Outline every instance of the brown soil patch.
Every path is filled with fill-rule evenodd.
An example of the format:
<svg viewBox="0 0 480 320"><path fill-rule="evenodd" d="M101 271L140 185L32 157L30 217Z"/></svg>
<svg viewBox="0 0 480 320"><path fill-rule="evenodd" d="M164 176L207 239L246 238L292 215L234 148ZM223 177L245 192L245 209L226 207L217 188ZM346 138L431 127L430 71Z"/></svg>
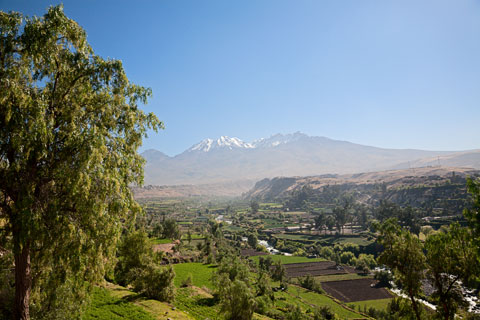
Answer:
<svg viewBox="0 0 480 320"><path fill-rule="evenodd" d="M312 262L302 263L286 264L284 265L288 277L300 277L308 275L313 276L341 274L350 273L346 271L343 266L338 268L335 266L335 262L329 261L321 261L319 262Z"/></svg>
<svg viewBox="0 0 480 320"><path fill-rule="evenodd" d="M241 251L241 255L244 256L250 257L252 256L256 256L267 255L267 253L261 251L257 251L249 248L250 249L242 249Z"/></svg>
<svg viewBox="0 0 480 320"><path fill-rule="evenodd" d="M357 280L351 280L337 281L325 282L321 284L323 289L330 295L341 301L346 302L353 302L358 301L382 299L390 298L393 296L384 288L371 287L377 283L377 281L373 279L359 279Z"/></svg>
<svg viewBox="0 0 480 320"><path fill-rule="evenodd" d="M168 253L173 253L173 247L177 244L173 243L170 243L166 244L159 244L153 245L153 251L156 252L160 252L160 251Z"/></svg>

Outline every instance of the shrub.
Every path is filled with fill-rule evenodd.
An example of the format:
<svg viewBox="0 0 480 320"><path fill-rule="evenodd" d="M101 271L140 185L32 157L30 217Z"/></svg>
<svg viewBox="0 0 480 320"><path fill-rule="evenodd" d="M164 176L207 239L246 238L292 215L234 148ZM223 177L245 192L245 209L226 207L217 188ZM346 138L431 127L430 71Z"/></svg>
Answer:
<svg viewBox="0 0 480 320"><path fill-rule="evenodd" d="M325 246L320 249L319 252L320 257L330 260L333 260L335 255L335 253L332 248L328 247Z"/></svg>
<svg viewBox="0 0 480 320"><path fill-rule="evenodd" d="M347 251L351 252L356 255L358 254L359 250L359 246L357 244L351 243L348 242L343 245L343 251Z"/></svg>
<svg viewBox="0 0 480 320"><path fill-rule="evenodd" d="M222 312L225 313L226 319L233 320L248 320L252 319L253 314L256 304L254 297L251 291L245 282L239 280L235 280L232 282L229 281L229 284L224 288L223 293L220 297L221 309Z"/></svg>
<svg viewBox="0 0 480 320"><path fill-rule="evenodd" d="M173 301L175 293L173 279L174 281L175 273L171 266L163 267L153 264L149 264L143 269L136 269L136 276L133 282L134 291L143 294L147 297L161 301L165 301L169 302Z"/></svg>
<svg viewBox="0 0 480 320"><path fill-rule="evenodd" d="M283 282L284 279L286 275L286 271L284 267L281 263L279 259L273 266L271 276L274 281L278 281Z"/></svg>
<svg viewBox="0 0 480 320"><path fill-rule="evenodd" d="M353 253L348 251L341 253L340 258L341 263L345 264L349 264L354 257L355 257Z"/></svg>
<svg viewBox="0 0 480 320"><path fill-rule="evenodd" d="M315 278L309 275L305 276L307 277L302 277L298 278L299 283L302 287L312 291L314 291L318 293L323 293L323 289L322 291L320 284L315 280Z"/></svg>
<svg viewBox="0 0 480 320"><path fill-rule="evenodd" d="M285 320L298 320L309 319L309 317L305 314L302 312L301 308L297 305L294 306L292 305L287 306L288 310L285 316Z"/></svg>
<svg viewBox="0 0 480 320"><path fill-rule="evenodd" d="M379 281L378 286L389 287L391 287L390 282L394 280L393 279L392 273L386 270L379 270L381 271L376 271L374 274L374 278Z"/></svg>
<svg viewBox="0 0 480 320"><path fill-rule="evenodd" d="M335 313L331 310L330 306L322 306L314 310L314 320L332 320L337 319L337 317Z"/></svg>
<svg viewBox="0 0 480 320"><path fill-rule="evenodd" d="M134 279L133 270L144 268L152 259L153 252L146 233L142 231L136 231L126 235L121 242L118 249L118 262L115 268L114 275L117 283L123 286L127 285Z"/></svg>
<svg viewBox="0 0 480 320"><path fill-rule="evenodd" d="M183 281L182 279L181 286L182 287L188 287L192 286L193 282L192 276L190 273Z"/></svg>

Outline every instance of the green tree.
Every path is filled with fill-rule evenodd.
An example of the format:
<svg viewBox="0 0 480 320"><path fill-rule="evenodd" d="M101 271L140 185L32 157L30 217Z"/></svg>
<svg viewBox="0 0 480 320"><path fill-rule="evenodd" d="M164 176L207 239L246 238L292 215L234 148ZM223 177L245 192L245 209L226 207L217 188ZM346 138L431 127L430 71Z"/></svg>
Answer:
<svg viewBox="0 0 480 320"><path fill-rule="evenodd" d="M66 17L61 6L50 8L43 17L25 18L19 13L0 13L0 182L0 220L5 220L8 228L2 229L0 237L11 242L15 264L15 300L13 308L15 319L30 319L31 295L43 309L45 314L54 314L55 300L69 287L72 294L80 296L86 283L96 280L105 273L105 262L112 258L121 227L121 221L131 221L140 210L128 186L142 183L144 160L136 153L148 128L158 129L162 125L153 114L145 114L138 106L146 102L152 91L129 82L120 61L103 59L95 54L87 42L85 31L75 22Z"/></svg>
<svg viewBox="0 0 480 320"><path fill-rule="evenodd" d="M149 298L156 299L156 300L169 302L173 301L175 294L175 288L174 283L175 273L171 265L166 267L162 267L153 263L151 263L142 268L135 269L136 274L134 278L133 285L134 291L142 294Z"/></svg>
<svg viewBox="0 0 480 320"><path fill-rule="evenodd" d="M271 270L271 276L274 281L278 281L283 282L286 276L286 271L284 266L282 265L280 260L277 260L274 264L272 269Z"/></svg>
<svg viewBox="0 0 480 320"><path fill-rule="evenodd" d="M270 272L273 264L273 259L270 257L272 256L267 255L265 258L261 256L259 258L259 267L260 271Z"/></svg>
<svg viewBox="0 0 480 320"><path fill-rule="evenodd" d="M256 295L259 296L266 296L270 298L270 300L274 300L274 297L273 292L271 286L271 280L267 272L262 272L262 270L259 274L256 284Z"/></svg>
<svg viewBox="0 0 480 320"><path fill-rule="evenodd" d="M473 236L473 240L478 250L478 259L480 264L480 179L476 179L468 178L467 181L467 189L471 196L471 204L469 208L464 209L464 215L467 219L469 223L469 226L472 231Z"/></svg>
<svg viewBox="0 0 480 320"><path fill-rule="evenodd" d="M378 228L380 233L377 240L385 248L379 257L379 262L391 268L393 271L397 282L409 298L417 320L421 320L421 313L422 309L419 305L416 299L421 294L421 281L424 277L425 263L425 257L422 250L422 246L420 240L414 236L408 231L401 228L394 218L388 220Z"/></svg>
<svg viewBox="0 0 480 320"><path fill-rule="evenodd" d="M227 283L222 295L220 297L221 311L225 314L225 318L231 320L248 320L252 319L256 304L255 302L254 295L248 285L243 281L239 280L235 280Z"/></svg>
<svg viewBox="0 0 480 320"><path fill-rule="evenodd" d="M333 210L333 215L335 219L335 224L337 227L337 229L343 233L345 224L349 221L350 214L350 210L352 206L352 199L348 197L344 197L339 204L336 205Z"/></svg>
<svg viewBox="0 0 480 320"><path fill-rule="evenodd" d="M301 287L306 288L306 289L320 293L323 293L323 291L320 285L316 280L315 278L310 275L306 275L308 276L298 278L298 281Z"/></svg>
<svg viewBox="0 0 480 320"><path fill-rule="evenodd" d="M168 218L170 219L165 219L162 223L162 228L163 238L178 239L180 239L181 236L179 228L177 223L174 219Z"/></svg>
<svg viewBox="0 0 480 320"><path fill-rule="evenodd" d="M473 244L471 235L467 229L461 227L457 224L453 224L449 227L447 232L438 232L428 237L425 243L427 265L428 269L427 275L434 285L436 290L433 296L438 305L437 311L442 318L446 320L454 318L459 304L463 304L463 299L459 285L459 281L468 284L475 276L479 275L479 267L476 254L477 247Z"/></svg>
<svg viewBox="0 0 480 320"><path fill-rule="evenodd" d="M250 202L250 205L251 211L254 215L255 214L258 212L259 208L260 207L258 202L254 200Z"/></svg>
<svg viewBox="0 0 480 320"><path fill-rule="evenodd" d="M236 256L231 255L225 257L222 260L216 271L212 274L212 281L216 289L215 295L220 301L222 314L223 312L227 319L233 319L244 320L251 319L255 308L255 303L254 294L251 288L248 266Z"/></svg>
<svg viewBox="0 0 480 320"><path fill-rule="evenodd" d="M123 237L118 248L117 254L118 256L118 261L115 267L115 280L119 285L125 286L132 282L135 276L133 271L137 269L141 269L148 265L152 259L152 251L147 234L142 231L136 231L128 234Z"/></svg>
<svg viewBox="0 0 480 320"><path fill-rule="evenodd" d="M325 228L326 216L324 212L319 212L315 217L314 219L315 227L318 230ZM326 233L326 230L325 231Z"/></svg>
<svg viewBox="0 0 480 320"><path fill-rule="evenodd" d="M256 234L254 233L250 233L247 238L249 246L253 248L254 250L257 246L258 242L258 238Z"/></svg>
<svg viewBox="0 0 480 320"><path fill-rule="evenodd" d="M325 222L326 226L331 233L334 229L335 225L335 218L331 215L327 216L327 217Z"/></svg>

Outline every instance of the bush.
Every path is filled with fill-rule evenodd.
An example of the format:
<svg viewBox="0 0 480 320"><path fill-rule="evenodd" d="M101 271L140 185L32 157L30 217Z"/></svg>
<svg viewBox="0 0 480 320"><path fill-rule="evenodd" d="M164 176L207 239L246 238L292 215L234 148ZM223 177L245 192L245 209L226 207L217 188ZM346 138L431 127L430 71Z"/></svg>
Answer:
<svg viewBox="0 0 480 320"><path fill-rule="evenodd" d="M231 282L224 288L223 293L220 297L221 309L222 312L225 313L226 319L233 320L248 320L252 319L253 313L256 306L256 302L252 293L246 283L240 280L235 280Z"/></svg>
<svg viewBox="0 0 480 320"><path fill-rule="evenodd" d="M368 268L372 269L376 267L377 265L376 261L373 255L369 254L360 254L357 260L363 260L366 264L368 267Z"/></svg>
<svg viewBox="0 0 480 320"><path fill-rule="evenodd" d="M356 259L355 268L355 269L360 271L365 274L368 274L370 272L370 268L369 268L367 263L362 259Z"/></svg>
<svg viewBox="0 0 480 320"><path fill-rule="evenodd" d="M263 295L255 298L255 312L259 313L260 314L267 315L268 312L272 303L272 300L268 297L264 295Z"/></svg>
<svg viewBox="0 0 480 320"><path fill-rule="evenodd" d="M301 308L297 305L294 306L292 305L287 306L288 310L285 316L285 320L298 320L309 319L309 317L305 314L302 312Z"/></svg>
<svg viewBox="0 0 480 320"><path fill-rule="evenodd" d="M359 251L359 246L357 244L346 242L343 246L343 251L347 251L351 252L355 255L357 255Z"/></svg>
<svg viewBox="0 0 480 320"><path fill-rule="evenodd" d="M182 279L181 286L182 287L188 287L192 286L193 282L192 276L190 273L183 281Z"/></svg>
<svg viewBox="0 0 480 320"><path fill-rule="evenodd" d="M278 281L283 282L284 279L286 275L286 271L284 267L281 263L279 259L274 265L272 269L271 277L274 281Z"/></svg>
<svg viewBox="0 0 480 320"><path fill-rule="evenodd" d="M174 298L175 292L173 280L175 276L175 272L171 266L163 267L154 264L150 264L143 269L136 269L136 276L133 282L134 291L143 294L147 297L161 301L171 302Z"/></svg>
<svg viewBox="0 0 480 320"><path fill-rule="evenodd" d="M376 266L376 262L373 256L374 255L360 254L359 258L356 259L356 261L355 265L357 270L360 270L364 272L364 273L368 273L370 270Z"/></svg>
<svg viewBox="0 0 480 320"><path fill-rule="evenodd" d="M308 276L301 278L303 277L298 278L299 283L302 287L312 291L314 291L318 293L323 293L323 289L322 291L320 284L315 280L315 278L309 275L306 275Z"/></svg>
<svg viewBox="0 0 480 320"><path fill-rule="evenodd" d="M387 287L391 287L390 283L393 281L393 277L391 273L387 270L379 270L381 271L376 271L374 274L374 278L379 281L378 286Z"/></svg>
<svg viewBox="0 0 480 320"><path fill-rule="evenodd" d="M314 310L314 320L332 320L337 319L337 317L335 313L331 310L330 306L322 306Z"/></svg>
<svg viewBox="0 0 480 320"><path fill-rule="evenodd" d="M328 260L334 260L335 253L332 248L328 247L325 246L320 249L319 252L320 257L324 258Z"/></svg>
<svg viewBox="0 0 480 320"><path fill-rule="evenodd" d="M341 253L340 258L341 263L345 264L349 264L354 257L355 257L353 253L348 251Z"/></svg>
<svg viewBox="0 0 480 320"><path fill-rule="evenodd" d="M118 249L118 262L115 267L114 276L117 283L123 286L127 285L134 280L133 270L144 268L152 259L153 253L147 234L142 231L135 231L123 237Z"/></svg>

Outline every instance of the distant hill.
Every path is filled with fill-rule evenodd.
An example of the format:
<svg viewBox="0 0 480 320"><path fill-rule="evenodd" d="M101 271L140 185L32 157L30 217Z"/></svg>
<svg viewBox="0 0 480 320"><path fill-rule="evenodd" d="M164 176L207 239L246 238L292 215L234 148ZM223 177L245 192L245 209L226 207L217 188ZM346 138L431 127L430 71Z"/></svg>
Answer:
<svg viewBox="0 0 480 320"><path fill-rule="evenodd" d="M439 159L441 165L456 166L466 166L480 169L480 150L475 150L462 152L386 149L356 144L350 142L334 140L324 137L314 137L299 133L284 135L280 134L248 143L237 138L221 137L217 139L205 139L178 155L170 157L157 150L147 150L142 154L147 161L145 169L145 185L197 185L229 183L233 181L242 181L247 185L253 186L253 181L280 176L306 176L326 174L343 174L384 170L396 168L403 168L438 165Z"/></svg>
<svg viewBox="0 0 480 320"><path fill-rule="evenodd" d="M425 167L413 169L380 171L355 174L310 176L306 177L279 177L271 179L264 179L256 183L253 188L244 194L244 198L249 200L270 201L285 201L290 199L300 192L306 190L310 200L328 207L334 205L335 200L346 194L353 195L357 201L371 205L376 205L381 200L388 200L403 206L409 205L413 207L421 208L431 212L440 210L444 213L457 214L462 212L467 198L466 185L466 176L479 177L480 171L468 168Z"/></svg>

